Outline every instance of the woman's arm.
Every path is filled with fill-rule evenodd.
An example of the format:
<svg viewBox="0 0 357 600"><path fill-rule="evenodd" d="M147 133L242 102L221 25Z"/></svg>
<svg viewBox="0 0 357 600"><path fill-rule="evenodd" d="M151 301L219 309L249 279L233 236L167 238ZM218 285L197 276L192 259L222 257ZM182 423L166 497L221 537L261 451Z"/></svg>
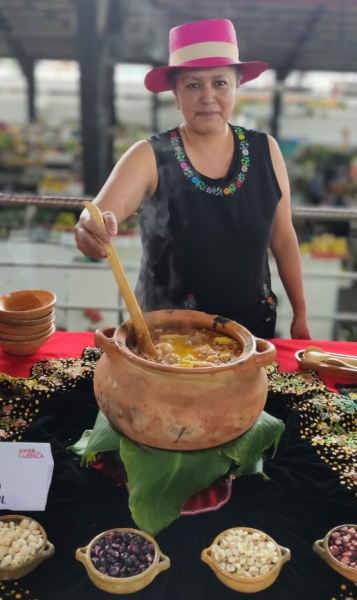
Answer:
<svg viewBox="0 0 357 600"><path fill-rule="evenodd" d="M282 196L277 209L270 246L277 264L278 272L291 304L293 312L293 318L291 326L291 337L295 339L311 339L307 323L305 298L304 297L301 261L299 248L296 234L292 224L291 211L290 189L287 171L284 160L277 142L272 137L268 136L269 145L274 169L281 190Z"/></svg>
<svg viewBox="0 0 357 600"><path fill-rule="evenodd" d="M97 258L107 256L102 243L110 243L111 237L116 234L118 224L134 213L140 206L146 194L151 197L154 193L158 182L158 176L155 156L151 144L146 141L140 141L133 145L118 161L106 182L93 201L101 209L106 226L106 231L100 228L90 216L86 208L81 214L75 229L75 237L78 248L86 255L91 258Z"/></svg>

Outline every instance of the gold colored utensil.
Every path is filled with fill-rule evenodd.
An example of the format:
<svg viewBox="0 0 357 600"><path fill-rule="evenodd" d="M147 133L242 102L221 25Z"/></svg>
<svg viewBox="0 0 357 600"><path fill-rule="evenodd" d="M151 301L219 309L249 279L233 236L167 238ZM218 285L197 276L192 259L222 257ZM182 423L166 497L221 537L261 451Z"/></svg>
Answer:
<svg viewBox="0 0 357 600"><path fill-rule="evenodd" d="M135 330L137 343L138 348L147 355L157 358L158 356L156 349L153 343L142 313L135 296L131 288L121 263L112 243L104 244L107 254L107 258L112 270L120 292L123 298L132 321ZM85 200L83 203L93 219L99 226L105 229L105 224L101 213L97 206L93 203Z"/></svg>

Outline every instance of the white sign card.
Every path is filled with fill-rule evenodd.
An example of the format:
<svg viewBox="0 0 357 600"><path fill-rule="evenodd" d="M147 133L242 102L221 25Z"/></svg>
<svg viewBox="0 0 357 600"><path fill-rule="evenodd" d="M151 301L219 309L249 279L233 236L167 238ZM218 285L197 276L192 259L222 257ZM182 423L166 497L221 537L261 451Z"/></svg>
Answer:
<svg viewBox="0 0 357 600"><path fill-rule="evenodd" d="M46 443L16 442L0 442L0 510L23 511L27 510L40 511L45 510L50 485L52 477L54 464L50 444Z"/></svg>

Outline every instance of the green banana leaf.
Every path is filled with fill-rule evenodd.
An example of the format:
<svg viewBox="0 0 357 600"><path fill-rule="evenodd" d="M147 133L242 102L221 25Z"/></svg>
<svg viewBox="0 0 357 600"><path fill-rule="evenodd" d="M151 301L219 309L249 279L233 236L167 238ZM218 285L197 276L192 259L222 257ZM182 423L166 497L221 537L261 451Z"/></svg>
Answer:
<svg viewBox="0 0 357 600"><path fill-rule="evenodd" d="M152 535L156 535L178 517L187 499L197 492L207 487L214 481L227 472L232 462L230 458L214 449L184 452L160 450L137 444L128 439L123 437L120 448L120 454L127 472L129 492L129 506L133 519L138 526Z"/></svg>
<svg viewBox="0 0 357 600"><path fill-rule="evenodd" d="M67 449L71 451L78 456L83 457L85 455L90 437L92 434L93 430L85 430L82 435L80 439L74 444L67 447Z"/></svg>
<svg viewBox="0 0 357 600"><path fill-rule="evenodd" d="M220 447L221 451L233 460L239 466L235 473L237 475L244 475L258 473L263 473L262 468L262 453L274 445L274 452L275 452L284 428L284 423L280 420L263 411L251 428L247 430L244 434Z"/></svg>
<svg viewBox="0 0 357 600"><path fill-rule="evenodd" d="M87 462L93 459L96 453L114 450L119 450L122 435L118 431L114 429L101 411L99 411L97 417L93 430L86 430L78 441L73 445L68 447L72 452L81 457L83 462Z"/></svg>
<svg viewBox="0 0 357 600"><path fill-rule="evenodd" d="M93 459L96 453L114 450L118 450L127 474L129 491L129 505L133 519L139 528L153 535L157 534L179 516L186 501L195 493L207 487L218 478L226 474L232 466L237 465L236 475L260 474L264 475L262 453L273 445L275 450L285 425L279 420L263 412L253 426L243 435L220 447L205 450L181 452L156 449L139 444L123 436L112 427L104 415L99 411L93 430L86 430L78 442L68 448L81 457L82 461L87 463Z"/></svg>

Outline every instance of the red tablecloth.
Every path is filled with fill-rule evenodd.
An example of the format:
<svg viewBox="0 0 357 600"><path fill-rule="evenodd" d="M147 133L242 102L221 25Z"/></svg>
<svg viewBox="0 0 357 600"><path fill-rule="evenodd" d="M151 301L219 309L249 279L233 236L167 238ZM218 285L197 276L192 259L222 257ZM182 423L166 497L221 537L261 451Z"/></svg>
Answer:
<svg viewBox="0 0 357 600"><path fill-rule="evenodd" d="M33 355L25 357L17 357L9 355L0 348L0 372L14 376L25 377L29 375L29 370L33 364L43 358L51 359L56 358L68 358L79 357L86 346L94 347L94 334L91 332L55 332L53 336ZM297 340L283 339L270 340L275 344L277 351L277 355L276 359L279 363L281 371L291 371L298 370L298 365L294 354L299 350L303 349L310 345L315 345L325 350L344 354L357 355L357 342Z"/></svg>
<svg viewBox="0 0 357 600"><path fill-rule="evenodd" d="M50 359L61 358L71 358L80 357L83 350L86 346L94 347L94 334L91 332L55 332L53 336L34 354L30 356L24 356L20 357L12 356L6 353L0 347L0 372L5 373L12 376L25 377L29 375L29 371L33 364L44 358Z"/></svg>

